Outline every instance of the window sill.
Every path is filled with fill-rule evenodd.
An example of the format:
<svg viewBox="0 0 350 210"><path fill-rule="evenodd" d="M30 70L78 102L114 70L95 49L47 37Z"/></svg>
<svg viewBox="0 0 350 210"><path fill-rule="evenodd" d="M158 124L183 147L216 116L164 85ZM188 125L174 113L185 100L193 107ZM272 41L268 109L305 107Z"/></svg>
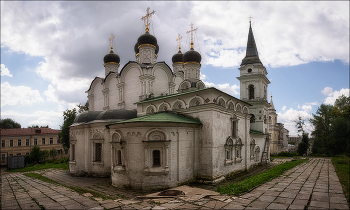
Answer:
<svg viewBox="0 0 350 210"><path fill-rule="evenodd" d="M114 166L113 169L114 173L125 173L125 166L117 165L119 166Z"/></svg>
<svg viewBox="0 0 350 210"><path fill-rule="evenodd" d="M104 162L102 161L93 161L92 164L94 166L104 166Z"/></svg>
<svg viewBox="0 0 350 210"><path fill-rule="evenodd" d="M242 158L236 158L235 161L237 163L241 163L242 162Z"/></svg>
<svg viewBox="0 0 350 210"><path fill-rule="evenodd" d="M233 163L233 160L225 160L225 166L230 165L234 164Z"/></svg>
<svg viewBox="0 0 350 210"><path fill-rule="evenodd" d="M76 161L69 161L69 165L76 165Z"/></svg>

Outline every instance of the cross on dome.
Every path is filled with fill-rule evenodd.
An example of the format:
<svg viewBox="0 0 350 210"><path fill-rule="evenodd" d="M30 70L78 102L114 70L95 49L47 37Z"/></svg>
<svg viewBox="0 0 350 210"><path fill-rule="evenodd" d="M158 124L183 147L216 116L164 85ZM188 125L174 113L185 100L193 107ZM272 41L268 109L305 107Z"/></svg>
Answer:
<svg viewBox="0 0 350 210"><path fill-rule="evenodd" d="M247 18L249 18L249 23L251 23L251 19L254 17L251 16Z"/></svg>
<svg viewBox="0 0 350 210"><path fill-rule="evenodd" d="M150 14L149 11L150 8L148 6L147 11L147 12L146 16L142 17L141 20L146 20L146 32L150 31L149 30L149 18L155 13L154 9Z"/></svg>
<svg viewBox="0 0 350 210"><path fill-rule="evenodd" d="M180 42L182 38L182 35L181 37L179 33L178 35L178 39L175 40L179 42L179 43L178 47L179 45L179 51L181 51L181 46Z"/></svg>
<svg viewBox="0 0 350 210"><path fill-rule="evenodd" d="M113 41L115 37L112 32L110 39L109 37L109 41L111 42L111 50L113 50Z"/></svg>
<svg viewBox="0 0 350 210"><path fill-rule="evenodd" d="M194 29L193 28L193 23L191 23L191 30L186 32L187 34L190 33L191 33L191 44L190 42L191 46L191 49L193 49L193 32L197 30L198 30L198 28Z"/></svg>

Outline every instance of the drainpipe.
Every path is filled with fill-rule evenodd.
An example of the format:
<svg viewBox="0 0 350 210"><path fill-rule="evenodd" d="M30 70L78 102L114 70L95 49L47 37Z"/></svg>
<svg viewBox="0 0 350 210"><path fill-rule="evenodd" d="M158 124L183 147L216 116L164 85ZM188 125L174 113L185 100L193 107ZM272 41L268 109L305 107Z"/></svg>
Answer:
<svg viewBox="0 0 350 210"><path fill-rule="evenodd" d="M247 170L247 147L248 149L247 144L248 146L247 141L248 134L247 131L247 116L248 116L246 113L245 120L245 170Z"/></svg>
<svg viewBox="0 0 350 210"><path fill-rule="evenodd" d="M179 152L180 154L179 145L179 132L177 128L176 132L177 136L177 181L179 181L179 172L180 174L179 169L180 169L179 162Z"/></svg>

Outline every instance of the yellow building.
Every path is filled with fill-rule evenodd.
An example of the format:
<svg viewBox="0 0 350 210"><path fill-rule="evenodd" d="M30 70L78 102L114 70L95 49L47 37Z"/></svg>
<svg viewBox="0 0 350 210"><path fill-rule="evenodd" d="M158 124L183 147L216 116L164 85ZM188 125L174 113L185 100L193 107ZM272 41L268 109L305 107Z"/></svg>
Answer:
<svg viewBox="0 0 350 210"><path fill-rule="evenodd" d="M7 165L7 158L10 156L20 156L26 155L30 153L32 147L36 145L40 147L42 151L43 150L50 150L54 147L57 151L57 155L62 155L63 148L58 138L58 134L60 130L51 129L51 128L46 127L44 128L26 128L4 129L0 129L1 133L1 165Z"/></svg>

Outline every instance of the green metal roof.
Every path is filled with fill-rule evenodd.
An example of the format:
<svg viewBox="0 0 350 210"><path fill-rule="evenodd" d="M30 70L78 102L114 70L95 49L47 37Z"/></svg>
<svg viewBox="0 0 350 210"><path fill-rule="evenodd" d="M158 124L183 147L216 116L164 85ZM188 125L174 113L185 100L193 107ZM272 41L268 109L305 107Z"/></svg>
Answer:
<svg viewBox="0 0 350 210"><path fill-rule="evenodd" d="M250 133L257 134L263 134L264 136L264 133L259 131L251 130L250 129Z"/></svg>
<svg viewBox="0 0 350 210"><path fill-rule="evenodd" d="M109 124L110 125L127 123L140 122L154 122L173 123L179 123L196 124L200 124L202 123L198 120L194 119L181 115L173 113L167 112L160 112L162 113L157 113L143 116L118 122Z"/></svg>

